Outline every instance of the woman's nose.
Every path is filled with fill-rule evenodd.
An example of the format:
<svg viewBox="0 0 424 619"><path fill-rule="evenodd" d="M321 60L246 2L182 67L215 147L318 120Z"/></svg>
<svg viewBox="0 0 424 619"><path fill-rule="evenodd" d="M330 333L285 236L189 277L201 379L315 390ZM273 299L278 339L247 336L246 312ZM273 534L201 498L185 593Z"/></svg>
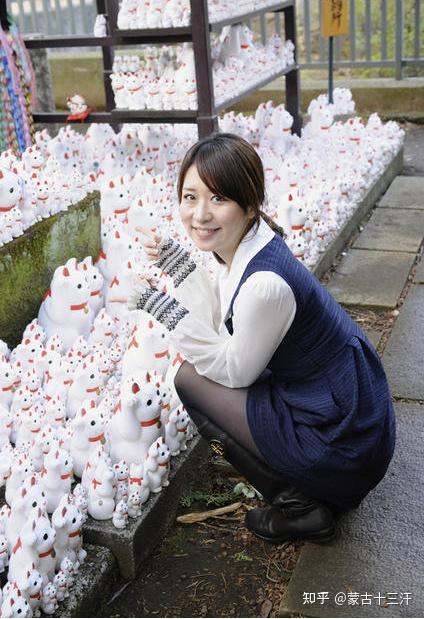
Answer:
<svg viewBox="0 0 424 619"><path fill-rule="evenodd" d="M199 201L197 205L196 206L194 213L194 219L195 219L200 222L207 221L211 219L211 213L207 202L205 201Z"/></svg>

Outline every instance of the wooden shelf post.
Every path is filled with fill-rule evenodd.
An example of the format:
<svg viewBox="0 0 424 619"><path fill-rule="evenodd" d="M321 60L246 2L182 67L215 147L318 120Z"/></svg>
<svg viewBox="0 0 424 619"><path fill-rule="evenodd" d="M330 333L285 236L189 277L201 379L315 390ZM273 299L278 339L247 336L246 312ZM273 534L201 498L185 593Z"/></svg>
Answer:
<svg viewBox="0 0 424 619"><path fill-rule="evenodd" d="M193 48L195 61L198 107L198 116L197 121L199 138L204 137L214 132L218 131L218 118L215 110L213 80L211 64L210 41L208 13L207 0L190 0L191 6L191 21Z"/></svg>
<svg viewBox="0 0 424 619"><path fill-rule="evenodd" d="M293 132L300 136L302 124L302 120L300 114L300 97L299 70L289 72L285 76L286 110L292 115L294 120L293 125ZM295 46L294 52L295 56L294 60L297 64L297 48L296 25L296 20L295 3L285 9L284 14L285 38L291 40Z"/></svg>

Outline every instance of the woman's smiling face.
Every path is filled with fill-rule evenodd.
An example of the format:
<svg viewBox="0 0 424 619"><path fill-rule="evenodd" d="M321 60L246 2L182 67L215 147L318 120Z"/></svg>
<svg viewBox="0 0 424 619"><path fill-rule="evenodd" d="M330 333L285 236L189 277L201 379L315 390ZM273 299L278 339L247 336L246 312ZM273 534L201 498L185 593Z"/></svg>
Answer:
<svg viewBox="0 0 424 619"><path fill-rule="evenodd" d="M187 171L183 184L180 208L180 215L187 233L200 250L214 252L222 258L229 267L236 250L247 229L250 222L254 216L253 210L248 214L240 207L238 203L223 196L219 196L212 191L204 184L197 171L197 167L193 163Z"/></svg>

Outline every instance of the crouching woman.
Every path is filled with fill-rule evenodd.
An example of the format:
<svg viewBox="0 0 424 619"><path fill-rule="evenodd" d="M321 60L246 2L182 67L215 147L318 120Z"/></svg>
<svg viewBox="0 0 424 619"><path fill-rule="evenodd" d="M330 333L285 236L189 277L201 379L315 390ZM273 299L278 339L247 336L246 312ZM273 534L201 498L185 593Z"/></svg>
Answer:
<svg viewBox="0 0 424 619"><path fill-rule="evenodd" d="M178 186L181 219L187 233L199 250L213 253L217 262L217 276L213 284L207 272L175 241L152 234L143 243L149 258L174 279L175 298L145 284L136 291L129 307L146 310L169 329L175 346L188 358L176 375L174 386L200 433L255 486L269 503L269 507L250 510L246 517L247 527L260 537L276 543L298 538L322 543L333 538L335 512L356 507L384 476L393 454L395 439L395 419L387 382L380 360L365 335L314 276L289 252L281 230L260 210L264 199L264 168L256 151L245 140L230 134L217 134L192 145L182 162Z"/></svg>

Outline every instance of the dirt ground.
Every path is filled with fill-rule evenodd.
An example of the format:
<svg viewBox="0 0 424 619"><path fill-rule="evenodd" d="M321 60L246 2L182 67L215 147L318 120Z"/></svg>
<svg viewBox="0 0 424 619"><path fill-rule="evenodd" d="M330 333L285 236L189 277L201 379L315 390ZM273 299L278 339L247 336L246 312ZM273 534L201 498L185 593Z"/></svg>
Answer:
<svg viewBox="0 0 424 619"><path fill-rule="evenodd" d="M297 560L301 543L289 543L277 546L266 543L254 537L244 526L244 516L247 509L264 504L257 500L241 498L231 492L242 479L233 469L211 454L201 467L195 488L181 498L178 515L213 509L241 501L241 507L235 511L195 524L174 524L158 550L143 567L137 579L130 583L120 582L99 611L97 617L203 617L263 617L274 616Z"/></svg>

